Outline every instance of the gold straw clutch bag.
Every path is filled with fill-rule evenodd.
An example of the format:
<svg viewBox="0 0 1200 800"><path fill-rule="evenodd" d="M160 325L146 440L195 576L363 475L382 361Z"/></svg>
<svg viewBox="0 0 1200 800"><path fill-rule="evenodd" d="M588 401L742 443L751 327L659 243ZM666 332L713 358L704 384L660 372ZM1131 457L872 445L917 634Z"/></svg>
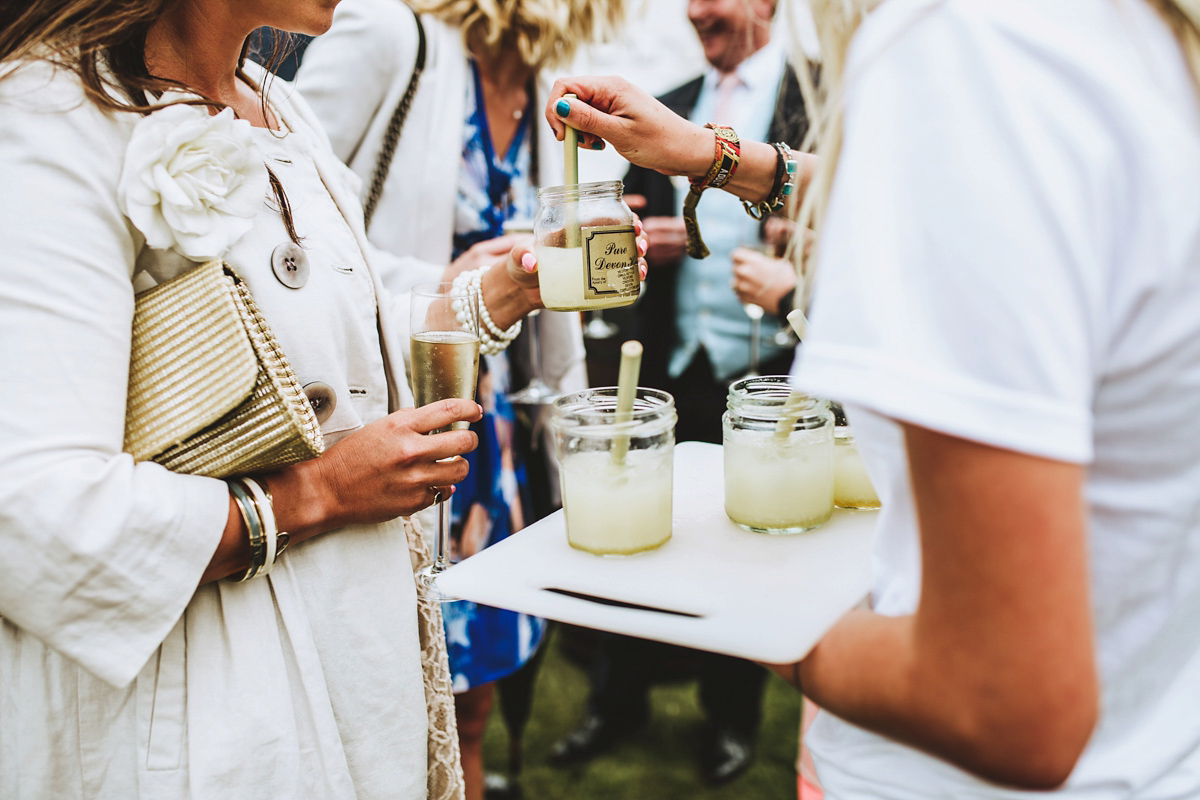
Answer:
<svg viewBox="0 0 1200 800"><path fill-rule="evenodd" d="M315 457L325 449L316 417L277 341L258 311L245 284L221 261L210 261L170 281L136 295L124 445L137 461L151 460L177 472L218 478L255 472Z"/></svg>

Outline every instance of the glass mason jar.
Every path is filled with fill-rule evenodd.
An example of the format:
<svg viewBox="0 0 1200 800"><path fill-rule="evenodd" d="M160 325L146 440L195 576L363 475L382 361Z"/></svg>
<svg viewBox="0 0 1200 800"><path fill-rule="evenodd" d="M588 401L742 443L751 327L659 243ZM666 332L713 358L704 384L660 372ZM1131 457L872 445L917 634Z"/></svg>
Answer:
<svg viewBox="0 0 1200 800"><path fill-rule="evenodd" d="M875 491L856 446L852 430L849 425L839 425L835 427L834 482L834 503L836 507L851 509L878 509L881 503Z"/></svg>
<svg viewBox="0 0 1200 800"><path fill-rule="evenodd" d="M629 305L637 299L640 289L637 247L633 214L622 200L622 181L605 181L538 189L539 209L534 223L535 251L538 262L538 278L542 301L550 310L594 310Z"/></svg>
<svg viewBox="0 0 1200 800"><path fill-rule="evenodd" d="M655 549L670 539L672 532L672 489L675 413L674 398L666 392L638 387L632 412L623 418L617 411L617 388L607 387L586 390L558 397L552 404L550 423L554 434L556 458L559 464L568 543L578 549L601 555L625 555Z"/></svg>
<svg viewBox="0 0 1200 800"><path fill-rule="evenodd" d="M734 382L730 388L723 423L725 511L730 519L745 530L773 534L791 534L810 530L827 522L833 511L834 420L828 402L793 391L787 376L754 376Z"/></svg>

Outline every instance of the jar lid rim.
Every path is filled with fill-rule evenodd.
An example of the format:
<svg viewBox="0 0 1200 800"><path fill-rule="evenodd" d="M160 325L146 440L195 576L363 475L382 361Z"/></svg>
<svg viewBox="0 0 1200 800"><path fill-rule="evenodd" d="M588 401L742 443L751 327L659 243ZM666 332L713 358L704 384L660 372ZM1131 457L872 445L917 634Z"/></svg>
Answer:
<svg viewBox="0 0 1200 800"><path fill-rule="evenodd" d="M598 194L613 190L619 197L623 191L623 182L619 180L606 180L583 183L541 187L537 191L538 200L549 197L565 197L575 195Z"/></svg>

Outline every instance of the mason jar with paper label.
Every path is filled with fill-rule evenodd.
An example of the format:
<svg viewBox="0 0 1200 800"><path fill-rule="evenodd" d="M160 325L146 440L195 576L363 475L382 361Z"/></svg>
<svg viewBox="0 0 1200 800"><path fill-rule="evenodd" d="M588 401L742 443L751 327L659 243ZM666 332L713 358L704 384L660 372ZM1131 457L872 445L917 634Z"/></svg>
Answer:
<svg viewBox="0 0 1200 800"><path fill-rule="evenodd" d="M833 510L834 419L827 402L791 390L788 376L754 376L734 382L729 389L726 412L723 417L723 443L725 510L731 521L746 530L771 534L794 534L813 529L829 521Z"/></svg>
<svg viewBox="0 0 1200 800"><path fill-rule="evenodd" d="M587 389L557 398L552 405L551 422L559 466L568 543L574 548L598 555L628 555L658 548L671 538L675 409L673 396L663 391L638 387L631 412L619 412L617 387Z"/></svg>
<svg viewBox="0 0 1200 800"><path fill-rule="evenodd" d="M622 199L622 183L617 180L541 188L538 192L539 210L534 223L535 249L541 298L547 309L562 311L603 309L629 305L639 297L640 285L637 245L633 214Z"/></svg>

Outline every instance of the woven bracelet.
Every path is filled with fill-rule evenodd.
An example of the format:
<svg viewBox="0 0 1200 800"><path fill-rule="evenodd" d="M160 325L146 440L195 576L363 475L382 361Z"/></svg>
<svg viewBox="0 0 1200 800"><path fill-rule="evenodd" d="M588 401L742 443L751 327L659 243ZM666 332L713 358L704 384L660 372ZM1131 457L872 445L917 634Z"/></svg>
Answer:
<svg viewBox="0 0 1200 800"><path fill-rule="evenodd" d="M703 191L707 188L721 188L728 184L740 164L740 141L736 133L731 127L714 125L710 123L704 126L715 133L715 150L713 163L705 177L701 179L692 179L690 189L684 201L682 213L687 237L686 246L687 252L692 258L701 259L707 257L710 251L702 240L696 215L696 208Z"/></svg>
<svg viewBox="0 0 1200 800"><path fill-rule="evenodd" d="M798 166L787 143L777 142L771 144L777 151L776 168L772 187L767 197L762 201L755 203L743 200L743 205L747 213L756 220L760 220L767 215L783 210L786 204L785 198L791 195L794 189L794 182Z"/></svg>

